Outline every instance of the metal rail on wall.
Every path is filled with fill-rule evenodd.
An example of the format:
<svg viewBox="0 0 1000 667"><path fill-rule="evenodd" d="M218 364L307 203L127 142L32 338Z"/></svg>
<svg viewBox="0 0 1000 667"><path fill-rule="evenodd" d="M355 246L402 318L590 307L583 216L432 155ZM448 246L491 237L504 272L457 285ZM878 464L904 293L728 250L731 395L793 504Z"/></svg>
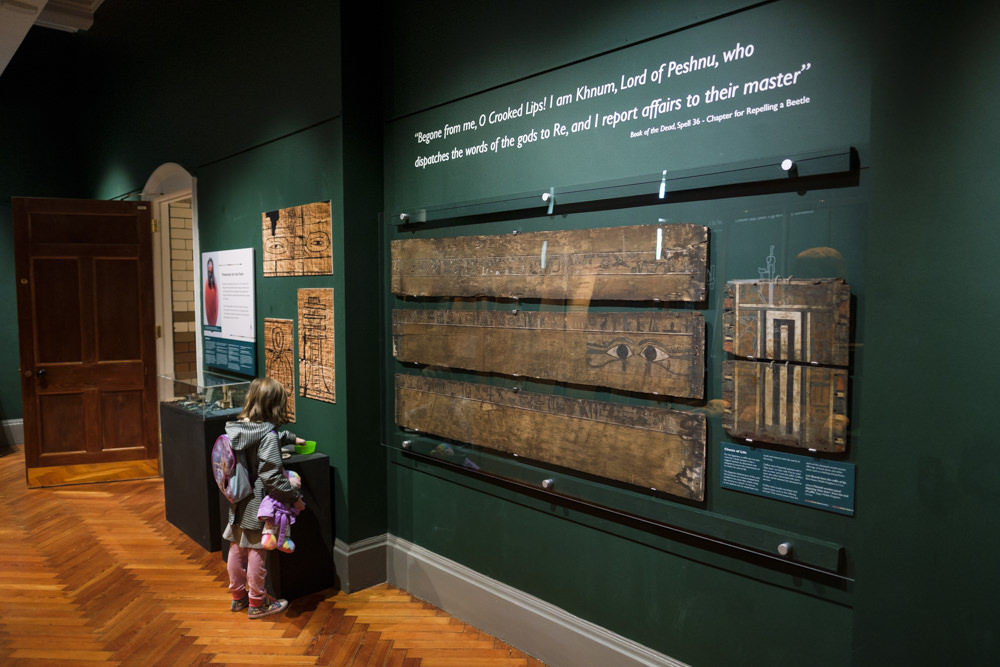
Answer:
<svg viewBox="0 0 1000 667"><path fill-rule="evenodd" d="M533 192L431 206L406 207L393 211L386 219L387 223L407 229L478 223L490 221L660 204L748 195L806 191L823 188L846 187L858 184L860 165L858 150L852 146L827 150L785 155L684 170L667 170L638 177L573 186L549 186Z"/></svg>
<svg viewBox="0 0 1000 667"><path fill-rule="evenodd" d="M725 552L785 571L796 573L842 588L855 581L843 573L845 550L842 545L718 514L680 502L663 502L676 499L661 493L642 494L642 490L632 490L545 468L475 447L411 433L390 439L395 443L385 445L407 457L514 488L545 499L554 504L575 506L621 523L627 523L645 530L684 540L692 544Z"/></svg>

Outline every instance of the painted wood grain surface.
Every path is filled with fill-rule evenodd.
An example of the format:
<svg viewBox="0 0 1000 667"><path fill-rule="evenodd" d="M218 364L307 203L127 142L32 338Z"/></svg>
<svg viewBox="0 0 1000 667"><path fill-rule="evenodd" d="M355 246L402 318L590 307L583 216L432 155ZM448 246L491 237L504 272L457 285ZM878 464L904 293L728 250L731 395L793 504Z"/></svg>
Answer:
<svg viewBox="0 0 1000 667"><path fill-rule="evenodd" d="M693 500L704 500L704 482L706 423L704 415L661 408L628 405L529 392L478 384L402 374L396 376L396 423L403 427L598 476L661 491Z"/></svg>
<svg viewBox="0 0 1000 667"><path fill-rule="evenodd" d="M297 292L299 345L299 392L301 396L332 403L336 402L335 331L334 322L334 290L330 288L301 288Z"/></svg>
<svg viewBox="0 0 1000 667"><path fill-rule="evenodd" d="M286 405L287 417L290 422L295 422L295 385L294 381L295 369L293 320L273 318L265 318L264 323L265 355L265 376L278 380L285 388L287 392L287 400Z"/></svg>
<svg viewBox="0 0 1000 667"><path fill-rule="evenodd" d="M704 226L689 224L665 224L606 228L536 232L505 235L392 240L392 292L402 296L448 296L551 299L558 300L701 301L705 299L708 231Z"/></svg>
<svg viewBox="0 0 1000 667"><path fill-rule="evenodd" d="M843 369L792 364L731 360L723 363L722 395L726 406L722 418L723 427L731 436L825 452L843 452L846 446L847 418L847 370Z"/></svg>
<svg viewBox="0 0 1000 667"><path fill-rule="evenodd" d="M734 355L748 358L809 363L847 367L849 362L850 324L850 286L842 280L781 279L772 281L732 281L725 286L723 325L724 349Z"/></svg>
<svg viewBox="0 0 1000 667"><path fill-rule="evenodd" d="M410 309L393 311L394 354L400 361L486 372L546 379L569 383L680 397L701 398L704 392L705 352L705 323L701 314L691 311L619 312L467 311Z"/></svg>

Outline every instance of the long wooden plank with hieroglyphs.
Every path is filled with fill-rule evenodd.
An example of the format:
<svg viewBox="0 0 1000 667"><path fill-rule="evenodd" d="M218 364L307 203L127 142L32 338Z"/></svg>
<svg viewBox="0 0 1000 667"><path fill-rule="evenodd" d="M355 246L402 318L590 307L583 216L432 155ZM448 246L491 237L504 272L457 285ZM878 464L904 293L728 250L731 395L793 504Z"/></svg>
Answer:
<svg viewBox="0 0 1000 667"><path fill-rule="evenodd" d="M393 332L394 354L400 361L549 380L670 396L701 398L704 392L705 323L702 314L690 311L614 312L487 311L420 310L393 310Z"/></svg>
<svg viewBox="0 0 1000 667"><path fill-rule="evenodd" d="M705 415L662 408L631 405L514 390L480 384L428 378L400 373L396 378L396 423L403 427L606 478L657 490L690 499L703 500L706 438Z"/></svg>
<svg viewBox="0 0 1000 667"><path fill-rule="evenodd" d="M392 292L402 296L442 296L552 299L556 300L701 301L705 298L708 231L703 225L669 224L522 233L506 235L403 239L392 241Z"/></svg>

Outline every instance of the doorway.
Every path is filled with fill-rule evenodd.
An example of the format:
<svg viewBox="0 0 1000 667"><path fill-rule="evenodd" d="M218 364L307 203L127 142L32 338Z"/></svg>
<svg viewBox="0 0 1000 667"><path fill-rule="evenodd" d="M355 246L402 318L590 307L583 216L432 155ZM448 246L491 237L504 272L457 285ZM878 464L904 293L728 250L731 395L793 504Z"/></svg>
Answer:
<svg viewBox="0 0 1000 667"><path fill-rule="evenodd" d="M153 240L154 266L154 288L156 297L157 357L158 375L163 378L195 381L200 375L201 342L198 314L201 310L200 291L196 288L200 280L198 241L195 179L182 167L174 163L166 163L153 172L143 190L143 199L151 203L155 222Z"/></svg>
<svg viewBox="0 0 1000 667"><path fill-rule="evenodd" d="M12 198L22 404L24 417L26 474L29 486L46 486L154 476L158 471L158 455L154 320L150 206L142 202L23 198Z"/></svg>
<svg viewBox="0 0 1000 667"><path fill-rule="evenodd" d="M199 375L200 346L196 313L200 312L197 224L194 178L178 164L168 163L157 169L146 183L139 203L74 200L22 200L16 203L15 228L19 281L18 301L25 428L25 451L29 486L45 486L153 476L159 474L161 456L156 412L162 384L156 375L192 380Z"/></svg>

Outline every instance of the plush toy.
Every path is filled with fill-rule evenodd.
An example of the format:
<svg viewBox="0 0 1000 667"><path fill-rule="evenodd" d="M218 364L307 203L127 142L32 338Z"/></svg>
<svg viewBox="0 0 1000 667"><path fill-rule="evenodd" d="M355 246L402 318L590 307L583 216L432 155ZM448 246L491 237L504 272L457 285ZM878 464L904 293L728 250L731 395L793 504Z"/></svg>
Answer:
<svg viewBox="0 0 1000 667"><path fill-rule="evenodd" d="M264 522L261 544L266 550L278 550L287 553L293 553L296 546L290 537L290 527L294 522L299 510L275 500L270 496L266 496L262 502L257 517ZM301 489L301 477L293 471L285 471L285 474L293 488Z"/></svg>

